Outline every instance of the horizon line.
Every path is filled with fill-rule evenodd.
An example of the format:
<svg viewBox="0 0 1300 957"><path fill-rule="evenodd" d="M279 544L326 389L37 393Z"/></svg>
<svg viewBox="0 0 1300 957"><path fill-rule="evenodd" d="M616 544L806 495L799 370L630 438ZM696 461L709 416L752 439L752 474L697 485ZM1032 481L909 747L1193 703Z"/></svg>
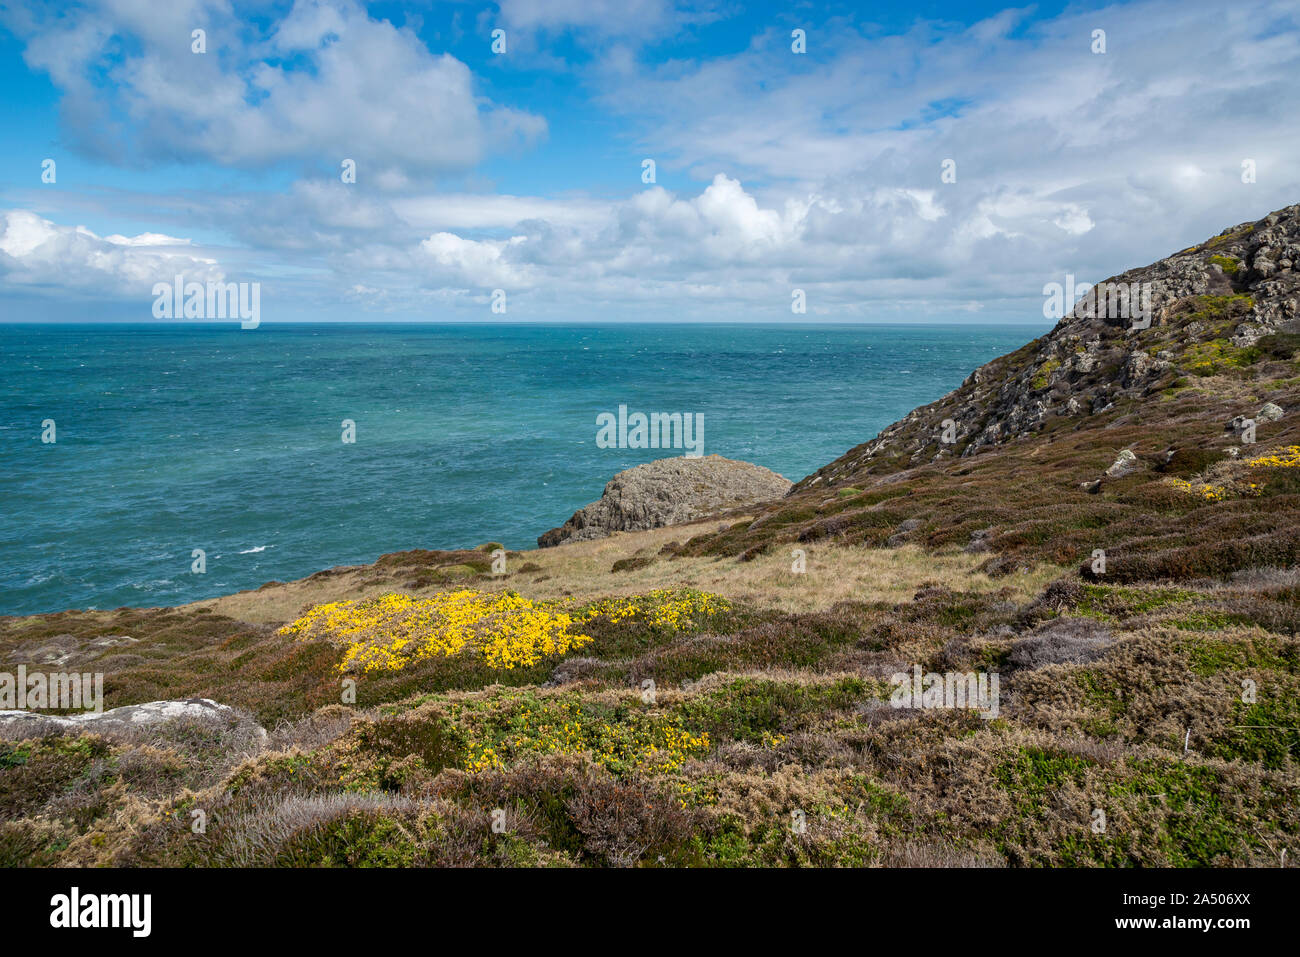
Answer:
<svg viewBox="0 0 1300 957"><path fill-rule="evenodd" d="M824 320L811 322L749 319L729 320L712 319L704 320L641 319L631 320L548 320L536 319L484 320L462 319L408 320L400 319L378 320L264 320L260 321L258 329L268 326L442 326L448 325L479 326L598 326L603 327L649 325L674 326L780 326L784 327L925 326L936 327L987 326L1005 326L1028 327L1041 323L1052 328L1059 320L1043 319L1037 320ZM240 326L239 320L160 320L112 319L90 320L0 320L0 326L75 326L79 327L122 326L169 328L204 328L219 329Z"/></svg>

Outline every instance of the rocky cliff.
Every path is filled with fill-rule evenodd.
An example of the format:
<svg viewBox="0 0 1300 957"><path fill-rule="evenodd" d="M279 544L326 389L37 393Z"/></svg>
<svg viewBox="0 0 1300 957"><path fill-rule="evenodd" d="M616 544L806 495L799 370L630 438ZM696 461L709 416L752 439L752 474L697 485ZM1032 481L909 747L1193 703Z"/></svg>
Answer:
<svg viewBox="0 0 1300 957"><path fill-rule="evenodd" d="M948 457L973 455L983 449L1042 432L1059 419L1079 420L1111 410L1125 400L1141 399L1174 386L1183 376L1205 377L1249 365L1263 351L1289 355L1287 336L1300 332L1300 205L1293 205L1253 222L1231 227L1213 238L1154 263L1108 279L1079 301L1049 334L972 372L959 388L930 405L923 406L797 484L796 489L838 482L870 466L908 467Z"/></svg>

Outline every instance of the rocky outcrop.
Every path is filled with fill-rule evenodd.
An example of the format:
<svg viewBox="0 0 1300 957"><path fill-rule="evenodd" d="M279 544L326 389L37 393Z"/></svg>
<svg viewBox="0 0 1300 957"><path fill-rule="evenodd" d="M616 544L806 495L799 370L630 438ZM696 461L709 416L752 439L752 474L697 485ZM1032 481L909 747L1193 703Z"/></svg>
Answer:
<svg viewBox="0 0 1300 957"><path fill-rule="evenodd" d="M1152 264L1106 280L1080 299L1050 333L974 371L957 390L919 409L799 483L796 490L850 484L868 472L904 469L951 457L962 457L1041 432L1060 418L1083 419L1160 392L1180 377L1214 375L1217 369L1251 361L1250 350L1268 350L1269 340L1300 334L1300 205L1293 205L1253 222L1226 229L1218 236Z"/></svg>
<svg viewBox="0 0 1300 957"><path fill-rule="evenodd" d="M115 648L123 650L138 643L139 639L126 635L111 635L88 639L68 634L61 634L53 636L37 638L30 641L17 643L6 656L9 660L56 668L82 664Z"/></svg>
<svg viewBox="0 0 1300 957"><path fill-rule="evenodd" d="M714 455L698 458L681 457L662 459L636 466L619 473L606 485L601 499L577 511L563 526L551 529L538 538L538 547L549 547L568 542L598 539L617 531L642 530L693 521L722 511L772 501L785 495L792 483L783 477L763 467Z"/></svg>
<svg viewBox="0 0 1300 957"><path fill-rule="evenodd" d="M1140 469L1141 465L1135 453L1128 449L1121 450L1114 463L1105 471L1105 475L1112 478L1124 477Z"/></svg>
<svg viewBox="0 0 1300 957"><path fill-rule="evenodd" d="M7 731L20 731L26 736L34 737L62 731L108 733L138 730L170 721L207 722L234 724L248 722L247 715L234 708L203 698L192 698L184 700L157 701L125 706L100 713L89 712L64 716L18 710L0 711L0 729ZM266 732L262 727L254 727L255 737L265 740Z"/></svg>

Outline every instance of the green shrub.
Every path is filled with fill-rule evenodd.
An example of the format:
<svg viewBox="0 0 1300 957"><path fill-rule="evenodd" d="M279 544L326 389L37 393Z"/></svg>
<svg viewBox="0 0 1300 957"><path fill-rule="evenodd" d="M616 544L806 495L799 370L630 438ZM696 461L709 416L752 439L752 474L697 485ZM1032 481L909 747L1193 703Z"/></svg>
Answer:
<svg viewBox="0 0 1300 957"><path fill-rule="evenodd" d="M1218 266L1222 269L1224 273L1230 276L1235 276L1238 272L1240 268L1240 261L1233 257L1219 254L1209 256L1209 262Z"/></svg>

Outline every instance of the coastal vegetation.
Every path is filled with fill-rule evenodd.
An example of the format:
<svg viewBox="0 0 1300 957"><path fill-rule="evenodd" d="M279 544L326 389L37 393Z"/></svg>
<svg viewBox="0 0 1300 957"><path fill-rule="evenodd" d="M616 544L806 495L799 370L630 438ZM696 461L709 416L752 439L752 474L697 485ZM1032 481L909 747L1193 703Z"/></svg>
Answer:
<svg viewBox="0 0 1300 957"><path fill-rule="evenodd" d="M0 618L0 654L11 664L101 672L112 705L202 696L233 707L222 719L73 732L0 724L0 864L42 866L1289 866L1300 838L1300 313L1300 206L1120 278L1156 283L1155 320L1147 330L1070 315L1050 334L980 369L950 395L919 409L771 501L694 521L513 553L492 542L478 549L409 551L187 606ZM1002 699L996 714L963 707L896 707L894 685L912 674L997 675Z"/></svg>

